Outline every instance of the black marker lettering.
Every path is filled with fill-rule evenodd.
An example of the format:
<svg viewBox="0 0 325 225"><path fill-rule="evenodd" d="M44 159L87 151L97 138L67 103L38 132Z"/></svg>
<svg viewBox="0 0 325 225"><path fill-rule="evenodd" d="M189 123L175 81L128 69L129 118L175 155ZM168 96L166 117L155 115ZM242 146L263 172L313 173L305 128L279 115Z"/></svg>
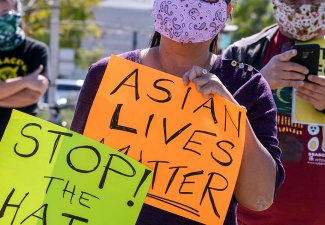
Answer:
<svg viewBox="0 0 325 225"><path fill-rule="evenodd" d="M224 144L228 144L231 148L232 149L234 148L234 144L228 141L219 141L217 144L218 148L220 148L222 152L223 152L228 156L229 160L227 162L223 162L223 161L216 159L218 158L214 156L213 152L211 152L211 157L218 163L223 166L230 166L233 160L232 157L224 147L221 146Z"/></svg>
<svg viewBox="0 0 325 225"><path fill-rule="evenodd" d="M139 93L138 76L138 69L136 69L128 75L112 92L109 94L111 95L115 94L119 89L122 85L129 86L129 87L133 87L135 90L135 97L136 101L140 99ZM125 84L128 79L130 79L134 74L135 76L135 80L133 85L127 84Z"/></svg>
<svg viewBox="0 0 325 225"><path fill-rule="evenodd" d="M7 207L11 207L16 208L16 211L11 222L11 225L13 225L19 209L20 209L21 206L26 197L28 196L29 192L25 194L25 195L22 200L21 200L19 204L10 204L9 202L15 191L14 187L7 197L0 211L0 217L1 219L4 215L7 208Z"/></svg>
<svg viewBox="0 0 325 225"><path fill-rule="evenodd" d="M35 143L35 147L30 154L27 154L19 153L17 149L18 143L16 143L14 147L14 151L18 156L23 157L27 157L25 158L31 157L36 154L39 148L39 142L35 137L28 135L24 134L25 129L27 129L29 127L36 127L40 129L40 130L42 129L41 125L34 123L29 123L23 127L21 131L21 135L27 138L32 139Z"/></svg>
<svg viewBox="0 0 325 225"><path fill-rule="evenodd" d="M204 108L210 109L210 112L213 120L216 125L218 122L215 114L214 99L212 98L210 98L195 110L192 112L195 113L200 109L203 107ZM208 107L206 104L208 103L210 103Z"/></svg>
<svg viewBox="0 0 325 225"><path fill-rule="evenodd" d="M149 95L148 96L150 99L156 102L160 103L164 103L168 102L172 99L172 95L170 91L167 89L163 87L158 85L160 82L164 82L165 81L170 82L174 84L174 81L167 79L159 79L155 81L153 85L155 88L164 92L168 95L167 96L165 99L160 99L162 100L156 99L154 98Z"/></svg>
<svg viewBox="0 0 325 225"><path fill-rule="evenodd" d="M120 112L123 105L122 104L118 104L114 113L111 120L110 127L112 129L119 130L132 133L137 134L137 130L133 128L120 125L119 126L119 122Z"/></svg>
<svg viewBox="0 0 325 225"><path fill-rule="evenodd" d="M123 176L130 177L131 177L135 176L136 172L135 168L133 167L131 163L124 158L118 155L114 154L110 154L110 157L105 168L104 172L99 184L99 188L102 189L103 189L107 176L109 170L114 172ZM130 174L125 173L116 169L111 167L113 163L111 163L115 160L119 160L126 164L131 170Z"/></svg>
<svg viewBox="0 0 325 225"><path fill-rule="evenodd" d="M156 176L158 172L158 167L160 163L170 163L167 161L148 161L148 163L155 163L153 176L152 185L152 189L154 189L155 182Z"/></svg>
<svg viewBox="0 0 325 225"><path fill-rule="evenodd" d="M54 177L43 176L45 177L43 178L49 178L50 180L46 190L46 194L47 194L49 190L53 180L58 180L63 181L65 180L60 178Z"/></svg>
<svg viewBox="0 0 325 225"><path fill-rule="evenodd" d="M74 220L76 220L80 222L87 223L88 223L88 219L84 218L69 214L65 213L62 213L62 216L67 217L71 219L69 223L69 225L73 225Z"/></svg>
<svg viewBox="0 0 325 225"><path fill-rule="evenodd" d="M87 208L91 208L90 207L82 202L82 200L89 201L89 198L84 197L84 195L90 196L99 200L100 199L96 196L90 194L86 192L81 191L81 194L79 198L79 204Z"/></svg>
<svg viewBox="0 0 325 225"><path fill-rule="evenodd" d="M225 116L224 131L227 131L227 118L229 117L231 121L231 122L234 126L237 131L238 135L238 137L240 137L240 133L241 117L242 114L239 110L238 114L237 123L237 127L233 119L230 115L229 111L228 110L226 105L225 107Z"/></svg>
<svg viewBox="0 0 325 225"><path fill-rule="evenodd" d="M170 189L171 185L173 182L176 176L179 171L179 169L183 168L187 168L187 166L180 166L176 167L171 167L168 169L175 169L174 172L173 172L171 177L168 183L167 187L165 191L165 193L166 195L169 189Z"/></svg>
<svg viewBox="0 0 325 225"><path fill-rule="evenodd" d="M188 98L190 91L191 93L192 88L190 86L187 90L187 91L182 104L182 111L184 109Z"/></svg>
<svg viewBox="0 0 325 225"><path fill-rule="evenodd" d="M88 173L92 172L96 170L100 164L101 160L101 156L97 149L91 146L81 146L71 149L67 156L67 163L71 169L72 169L78 172L83 173ZM89 170L77 168L72 162L71 159L71 155L73 151L79 150L81 149L88 149L95 153L95 154L97 158L97 163L94 167L93 169L87 169Z"/></svg>
<svg viewBox="0 0 325 225"><path fill-rule="evenodd" d="M66 133L58 131L48 130L49 133L57 134L58 135L54 143L52 152L49 163L51 164L53 158L59 142L61 138L62 134L63 135L67 137L71 137L74 135L71 133Z"/></svg>
<svg viewBox="0 0 325 225"><path fill-rule="evenodd" d="M45 225L47 225L47 212L48 204L45 204L43 205L38 209L31 214L23 220L20 224L23 224L28 219L33 216L34 217L35 217L42 220L42 224ZM42 209L43 208L44 208L43 212L43 216L42 217L35 215L36 213Z"/></svg>
<svg viewBox="0 0 325 225"><path fill-rule="evenodd" d="M188 192L182 191L183 186L186 184L193 184L196 182L192 181L186 181L188 177L200 175L204 174L203 170L199 171L188 173L182 176L184 176L184 179L179 189L179 193L182 194L193 194L193 192Z"/></svg>
<svg viewBox="0 0 325 225"><path fill-rule="evenodd" d="M77 186L73 185L73 189L74 190L70 191L67 189L69 185L69 180L68 180L64 189L63 190L63 199L65 197L65 193L67 192L71 194L70 200L70 204L72 204L73 197L75 196L75 191L76 187Z"/></svg>
<svg viewBox="0 0 325 225"><path fill-rule="evenodd" d="M207 193L209 194L209 199L212 206L214 212L217 217L220 218L220 215L217 209L217 206L216 206L212 191L222 191L227 189L228 185L228 180L222 174L216 173L210 173L209 176L209 178L204 190L200 203L200 205L201 205ZM221 178L225 181L225 186L220 188L212 187L210 186L215 175ZM222 182L218 181L220 182L214 182L219 184Z"/></svg>
<svg viewBox="0 0 325 225"><path fill-rule="evenodd" d="M214 133L209 132L200 130L195 130L192 135L184 146L183 149L186 150L193 152L199 155L201 155L201 153L193 149L188 147L189 143L193 143L201 146L203 144L200 142L194 141L192 140L195 134L198 133L208 134L208 135L216 137L217 135Z"/></svg>
<svg viewBox="0 0 325 225"><path fill-rule="evenodd" d="M168 145L168 143L174 139L178 136L185 130L193 124L191 123L189 123L177 131L172 135L168 138L167 137L167 118L164 118L163 121L164 132L165 144Z"/></svg>

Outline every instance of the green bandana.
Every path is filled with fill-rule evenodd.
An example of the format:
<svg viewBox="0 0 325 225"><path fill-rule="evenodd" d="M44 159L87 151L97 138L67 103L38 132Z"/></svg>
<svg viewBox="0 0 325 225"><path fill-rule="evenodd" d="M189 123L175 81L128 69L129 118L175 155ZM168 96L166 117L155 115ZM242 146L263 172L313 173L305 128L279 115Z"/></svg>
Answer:
<svg viewBox="0 0 325 225"><path fill-rule="evenodd" d="M7 51L12 50L16 48L23 43L23 42L25 38L25 34L21 27L20 28L21 16L17 12L11 11L1 16L0 17L0 51Z"/></svg>

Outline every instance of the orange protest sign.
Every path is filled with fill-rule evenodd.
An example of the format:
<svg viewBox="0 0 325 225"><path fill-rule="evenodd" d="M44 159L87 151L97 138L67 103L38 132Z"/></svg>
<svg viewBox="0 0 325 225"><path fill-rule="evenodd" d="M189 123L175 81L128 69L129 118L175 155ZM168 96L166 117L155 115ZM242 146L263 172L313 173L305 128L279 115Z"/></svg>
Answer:
<svg viewBox="0 0 325 225"><path fill-rule="evenodd" d="M145 202L153 206L208 225L222 225L226 215L236 182L242 156L245 136L246 116L246 110L218 96L208 99L203 98L196 90L194 86L185 87L181 78L114 56L112 56L108 65L95 99L86 124L84 135L104 143L124 153L141 162L154 170L153 181Z"/></svg>

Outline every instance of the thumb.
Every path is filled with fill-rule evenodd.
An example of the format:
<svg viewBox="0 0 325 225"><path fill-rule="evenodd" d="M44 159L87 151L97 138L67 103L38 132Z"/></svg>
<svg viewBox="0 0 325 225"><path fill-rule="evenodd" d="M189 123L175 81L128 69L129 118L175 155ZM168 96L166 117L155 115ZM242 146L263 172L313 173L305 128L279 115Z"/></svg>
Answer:
<svg viewBox="0 0 325 225"><path fill-rule="evenodd" d="M41 74L44 68L44 66L43 65L39 65L39 67L30 74L33 75L37 75Z"/></svg>
<svg viewBox="0 0 325 225"><path fill-rule="evenodd" d="M287 62L291 60L293 57L297 55L297 50L293 49L288 51L287 51L277 56L279 61L283 62Z"/></svg>

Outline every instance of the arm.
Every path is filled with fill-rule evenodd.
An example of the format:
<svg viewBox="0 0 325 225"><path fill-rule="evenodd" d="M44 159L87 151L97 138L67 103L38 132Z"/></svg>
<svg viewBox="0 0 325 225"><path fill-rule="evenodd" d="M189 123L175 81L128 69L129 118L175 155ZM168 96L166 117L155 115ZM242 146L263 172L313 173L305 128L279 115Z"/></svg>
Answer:
<svg viewBox="0 0 325 225"><path fill-rule="evenodd" d="M25 89L29 89L44 94L48 86L48 79L41 75L40 74L43 69L43 68L42 64L40 67L30 74L24 77L19 77L11 79L9 79L5 81L0 81L0 101L8 101L7 98L9 98L13 95L20 94L18 93L22 91Z"/></svg>
<svg viewBox="0 0 325 225"><path fill-rule="evenodd" d="M19 108L24 107L37 103L42 95L41 92L36 91L28 89L22 89L24 90L20 91L19 92L7 97L7 98L0 100L0 107L13 108Z"/></svg>
<svg viewBox="0 0 325 225"><path fill-rule="evenodd" d="M277 166L274 160L270 154L257 138L252 128L250 123L247 118L246 132L244 152L236 186L235 189L235 195L238 202L245 207L255 211L260 211L264 210L268 208L272 205L275 191L276 175L276 170Z"/></svg>
<svg viewBox="0 0 325 225"><path fill-rule="evenodd" d="M254 123L262 124L254 126L264 126L266 123L270 125L270 132L260 133L258 138L251 126L251 122L247 119L245 143L241 167L239 173L234 193L238 202L244 206L252 210L259 211L267 209L272 204L276 187L277 173L277 165L274 159L270 153L264 146L260 140L265 139L277 146L276 138L269 137L271 132L275 137L276 130L276 112L274 102L273 103L273 109L268 112L263 111L255 113L263 115L253 120ZM187 85L189 81L193 81L197 88L203 95L205 97L211 97L211 95L217 94L227 99L235 104L239 105L232 95L222 83L216 75L210 73L206 74L202 74L202 68L198 67L192 67L194 68L184 75L184 84ZM270 90L268 88L269 99L272 99ZM260 94L264 92L265 88L256 93ZM272 141L268 140L271 138Z"/></svg>
<svg viewBox="0 0 325 225"><path fill-rule="evenodd" d="M28 85L27 84L22 77L16 77L18 78L9 79L5 81L0 81L0 100L2 100L26 88L27 88Z"/></svg>

